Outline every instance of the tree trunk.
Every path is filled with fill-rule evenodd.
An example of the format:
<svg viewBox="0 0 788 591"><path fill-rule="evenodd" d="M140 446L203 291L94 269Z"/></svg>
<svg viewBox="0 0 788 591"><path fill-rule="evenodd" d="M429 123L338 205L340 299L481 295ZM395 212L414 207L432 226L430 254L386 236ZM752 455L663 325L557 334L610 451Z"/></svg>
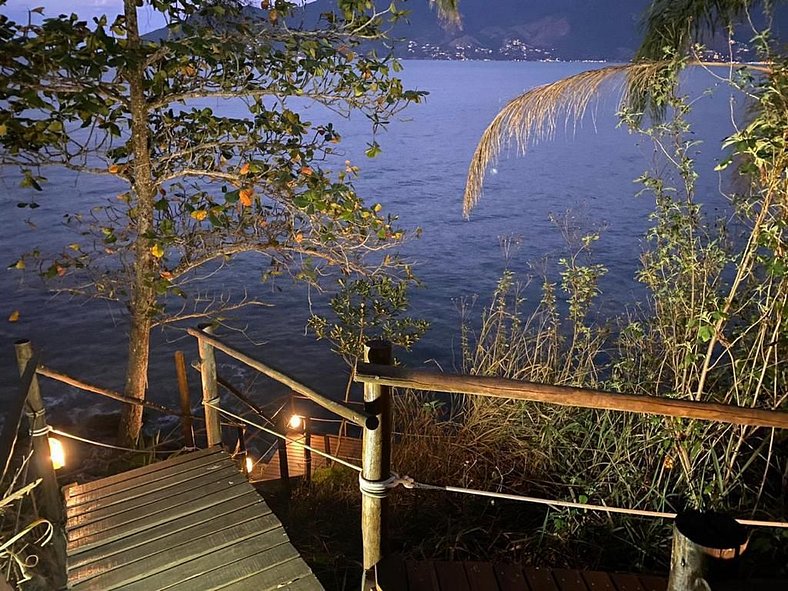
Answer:
<svg viewBox="0 0 788 591"><path fill-rule="evenodd" d="M142 400L146 397L149 357L149 349L151 322L150 315L134 309L134 304L132 304L128 351L128 362L126 376L125 395ZM134 446L137 442L142 427L143 407L129 404L124 404L121 415L118 436L121 445L128 446Z"/></svg>
<svg viewBox="0 0 788 591"><path fill-rule="evenodd" d="M150 236L154 234L154 201L157 187L152 175L147 106L144 91L145 70L142 55L134 55L140 50L141 42L137 18L136 0L124 0L124 10L126 21L129 64L121 73L128 83L131 120L131 181L136 213L132 222L135 235L134 256L132 272L131 298L129 303L130 321L129 341L125 393L129 397L144 399L146 395L150 345L150 334L156 302L156 295L153 284L158 265L157 261L152 253ZM118 436L121 443L128 446L136 444L142 427L142 407L125 405L122 413Z"/></svg>

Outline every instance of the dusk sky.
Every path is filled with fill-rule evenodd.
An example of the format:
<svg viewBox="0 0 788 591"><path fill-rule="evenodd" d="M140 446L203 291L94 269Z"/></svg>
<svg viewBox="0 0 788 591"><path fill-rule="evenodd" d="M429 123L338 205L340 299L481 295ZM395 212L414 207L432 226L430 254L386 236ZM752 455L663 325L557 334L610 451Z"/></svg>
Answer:
<svg viewBox="0 0 788 591"><path fill-rule="evenodd" d="M93 17L105 14L113 16L121 12L122 8L122 0L9 0L0 10L14 20L19 22L27 19L28 10L38 7L44 7L46 16L55 16L62 13L69 14L73 12L79 15L81 19L89 20ZM146 9L140 17L140 27L145 31L153 30L164 25L164 21L160 18L159 14Z"/></svg>
<svg viewBox="0 0 788 591"><path fill-rule="evenodd" d="M2 12L18 22L26 20L30 9L38 7L45 7L45 16L55 16L62 13L70 14L75 11L82 19L90 20L95 16L99 16L103 14L112 15L118 14L122 9L122 0L8 0L5 6L0 8ZM143 11L140 18L140 28L145 32L159 28L165 24L159 13L154 12L146 7Z"/></svg>

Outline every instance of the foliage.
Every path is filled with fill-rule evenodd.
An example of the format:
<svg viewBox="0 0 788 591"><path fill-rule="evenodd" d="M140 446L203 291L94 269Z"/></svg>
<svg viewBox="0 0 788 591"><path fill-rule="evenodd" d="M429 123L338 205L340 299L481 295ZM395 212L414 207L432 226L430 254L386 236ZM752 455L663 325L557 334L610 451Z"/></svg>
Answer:
<svg viewBox="0 0 788 591"><path fill-rule="evenodd" d="M142 399L145 393L150 329L157 324L220 314L256 301L229 301L224 294L203 295L195 285L201 266L213 274L237 254L254 253L263 257L262 277L288 272L314 283L334 269L346 275L374 273L397 275L402 264L394 255L368 265L366 257L404 238L393 217L381 215L379 206L366 206L352 185L357 168L329 165L342 135L330 121L309 121L301 108L314 103L345 117L352 111L366 115L374 132L406 104L419 101L424 93L405 89L394 74L401 66L390 58L355 53L359 40L381 36L385 13L378 13L365 2L348 0L315 31L290 28L286 18L293 5L281 0L263 3L267 19L248 18L242 3L232 0L198 1L150 0L149 7L168 18L168 36L157 41L139 37L137 1L125 0L123 13L112 20L102 17L89 24L74 14L42 19L33 10L29 23L16 23L1 14L0 100L7 106L0 114L0 162L20 168L23 186L42 192L47 168L56 165L79 173L110 176L122 189L102 206L65 217L81 238L56 254L38 251L10 266L23 269L35 260L43 277L56 281L66 291L119 301L128 309L131 323L126 394ZM132 442L138 436L140 415L129 409L121 435Z"/></svg>
<svg viewBox="0 0 788 591"><path fill-rule="evenodd" d="M765 31L754 34L762 65L722 65L731 75L725 81L748 101L750 111L723 145L729 154L716 169L734 171L728 187L731 219L714 219L701 206L706 196L697 194L694 155L698 147L687 121L693 100L679 95L678 73L702 53L690 44L719 25L728 26L735 15L746 14L753 2L653 2L643 47L635 64L604 68L529 91L509 103L488 127L472 160L465 200L466 214L479 198L485 170L511 141L522 150L555 131L560 117L581 118L594 95L614 83L623 83L621 104L624 124L654 141L654 166L638 180L655 202L638 277L649 293L638 309L631 311L612 334L612 350L603 352L604 338L588 350L590 370L584 371L568 335L605 334L592 318L571 311L586 298L557 293L554 283L544 282L541 303L532 314L524 316L515 277L506 271L475 335L463 324L462 347L467 371L559 384L573 382L560 368L575 369L576 383L627 392L773 409L785 408L785 369L780 361L786 340L785 205L788 201L785 132L788 127L788 76L784 58ZM784 513L785 440L775 430L713 423L475 399L467 400L463 421L484 441L519 441L533 453L515 453L503 468L508 477L503 486L515 486L522 479L519 466L538 467L528 486L560 498L583 499L624 507L674 511L689 507L776 518ZM596 555L607 566L648 567L667 555L666 530L661 524L564 510L546 515L540 543L567 553L577 540L591 548L600 537L617 556ZM593 295L593 264L563 280L562 288ZM780 565L779 542L762 534L758 544L764 564ZM559 310L567 309L568 323L561 327Z"/></svg>
<svg viewBox="0 0 788 591"><path fill-rule="evenodd" d="M407 310L409 305L407 294L408 282L398 281L386 276L373 276L367 279L358 279L350 281L339 279L339 292L331 299L330 307L337 320L331 323L325 315L313 314L309 320L309 326L315 333L318 338L329 338L337 351L353 368L359 359L363 358L363 344L372 340L385 340L408 349L424 334L428 327L428 322L403 315Z"/></svg>
<svg viewBox="0 0 788 591"><path fill-rule="evenodd" d="M9 470L0 483L3 487L3 495L0 501L0 568L3 574L3 579L14 585L32 589L52 588L48 582L54 579L53 569L57 568L50 553L53 527L49 522L37 516L33 495L37 486L41 484L40 478L27 483L27 477L31 450L28 450L21 462L13 462L15 470Z"/></svg>

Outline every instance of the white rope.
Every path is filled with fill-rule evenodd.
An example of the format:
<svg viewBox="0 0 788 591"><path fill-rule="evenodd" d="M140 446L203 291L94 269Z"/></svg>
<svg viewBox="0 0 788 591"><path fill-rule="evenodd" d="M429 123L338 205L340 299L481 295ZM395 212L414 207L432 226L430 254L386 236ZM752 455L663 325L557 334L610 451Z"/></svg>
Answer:
<svg viewBox="0 0 788 591"><path fill-rule="evenodd" d="M369 497L382 499L388 497L388 490L395 487L400 484L398 477L393 474L389 476L389 478L382 480L368 480L363 477L362 473L359 473L359 488L362 494Z"/></svg>
<svg viewBox="0 0 788 591"><path fill-rule="evenodd" d="M30 430L30 435L33 437L46 436L52 430L51 426L45 424L45 426Z"/></svg>
<svg viewBox="0 0 788 591"><path fill-rule="evenodd" d="M546 505L555 508L564 507L640 516L668 519L676 519L677 513L671 512L664 512L616 507L586 503L567 501L553 500L535 497L450 486L434 485L416 482L411 477L398 478L391 488L401 484L406 488L411 488L427 490L436 490L487 497L491 498L524 502ZM736 519L737 522L743 525L761 527L788 528L788 522L741 519Z"/></svg>
<svg viewBox="0 0 788 591"><path fill-rule="evenodd" d="M118 450L123 451L141 453L168 454L174 453L174 451L136 449L108 444L84 438L53 428L49 428L50 431L58 435L95 446ZM183 448L186 450L192 450L197 448Z"/></svg>
<svg viewBox="0 0 788 591"><path fill-rule="evenodd" d="M362 468L333 455L322 451L311 446L305 443L281 434L277 432L231 412L216 405L206 403L206 406L213 408L221 413L259 429L276 437L303 447L321 456L336 462L359 472L361 472Z"/></svg>

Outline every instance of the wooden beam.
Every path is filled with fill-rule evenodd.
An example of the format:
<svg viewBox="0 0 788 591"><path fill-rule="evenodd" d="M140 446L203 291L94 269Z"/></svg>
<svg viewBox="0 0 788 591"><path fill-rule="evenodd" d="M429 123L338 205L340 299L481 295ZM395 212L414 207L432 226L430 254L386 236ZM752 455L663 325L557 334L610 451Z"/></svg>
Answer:
<svg viewBox="0 0 788 591"><path fill-rule="evenodd" d="M632 395L573 387L548 385L495 377L448 374L425 370L417 370L364 363L358 366L355 379L358 382L427 391L468 394L601 410L612 410L723 422L733 424L788 429L788 412L670 398L665 397Z"/></svg>
<svg viewBox="0 0 788 591"><path fill-rule="evenodd" d="M203 342L258 371L308 398L320 406L357 425L371 429L378 428L374 415L353 410L344 405L318 393L310 388L291 378L282 372L267 365L238 350L233 348L203 331L189 328L187 333Z"/></svg>

